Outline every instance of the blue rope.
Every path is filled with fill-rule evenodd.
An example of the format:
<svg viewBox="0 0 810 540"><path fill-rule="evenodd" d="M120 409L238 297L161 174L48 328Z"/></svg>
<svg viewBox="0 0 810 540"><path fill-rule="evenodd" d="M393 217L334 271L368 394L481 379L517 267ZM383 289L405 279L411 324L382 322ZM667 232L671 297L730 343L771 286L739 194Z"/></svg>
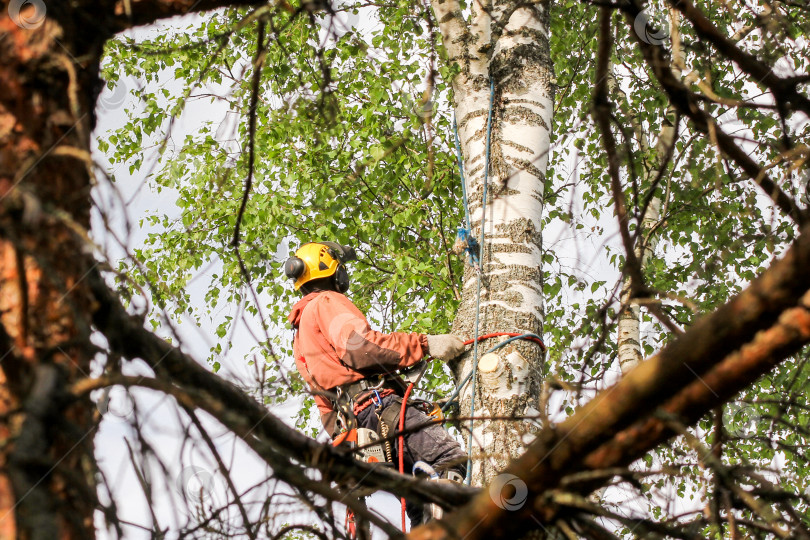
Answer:
<svg viewBox="0 0 810 540"><path fill-rule="evenodd" d="M494 79L490 75L490 96L487 120L487 127L485 153L485 162L482 207L482 214L480 222L480 238L478 247L480 263L477 280L476 307L474 337L473 364L471 375L477 371L478 361L478 346L480 311L481 288L483 269L483 248L485 237L485 225L487 198L488 177L490 165L490 151L493 103L494 99ZM476 378L473 378L471 400L470 429L467 442L468 454L465 484L471 485L473 421L475 405Z"/></svg>
<svg viewBox="0 0 810 540"><path fill-rule="evenodd" d="M465 220L462 227L457 228L457 243L465 247L464 249L468 255L470 264L480 268L480 263L478 243L471 233L471 220L468 201L466 182L464 174L463 159L460 144L456 119L454 114L453 130L454 130L456 152L462 188L463 203L465 214Z"/></svg>

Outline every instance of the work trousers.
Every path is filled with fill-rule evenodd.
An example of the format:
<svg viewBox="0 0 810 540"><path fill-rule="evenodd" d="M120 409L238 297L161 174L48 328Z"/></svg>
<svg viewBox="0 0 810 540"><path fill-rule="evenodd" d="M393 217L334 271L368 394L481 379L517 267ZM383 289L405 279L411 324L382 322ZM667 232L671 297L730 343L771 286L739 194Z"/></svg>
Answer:
<svg viewBox="0 0 810 540"><path fill-rule="evenodd" d="M404 474L411 474L414 462L423 461L432 466L444 478L448 470L453 470L465 477L467 456L458 443L441 425L434 424L414 432L408 433L404 436ZM357 413L358 426L371 429L379 433L379 421L374 404ZM430 422L431 418L415 407L407 406L406 411L404 428L414 427ZM407 501L406 508L412 528L423 522L423 505ZM398 468L399 459L398 455L399 443L397 438L391 443L394 467ZM383 396L381 410L396 402L396 395ZM392 426L391 434L396 433L398 426Z"/></svg>

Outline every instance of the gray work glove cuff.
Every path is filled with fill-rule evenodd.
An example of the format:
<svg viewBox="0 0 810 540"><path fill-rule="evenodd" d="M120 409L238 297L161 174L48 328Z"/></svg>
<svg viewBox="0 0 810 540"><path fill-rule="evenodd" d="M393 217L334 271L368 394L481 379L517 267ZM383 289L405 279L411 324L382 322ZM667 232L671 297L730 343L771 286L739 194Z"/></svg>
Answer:
<svg viewBox="0 0 810 540"><path fill-rule="evenodd" d="M458 337L451 334L444 334L440 335L427 335L427 343L428 349L427 353L437 359L445 361L451 360L457 357L463 353L465 349L463 341Z"/></svg>

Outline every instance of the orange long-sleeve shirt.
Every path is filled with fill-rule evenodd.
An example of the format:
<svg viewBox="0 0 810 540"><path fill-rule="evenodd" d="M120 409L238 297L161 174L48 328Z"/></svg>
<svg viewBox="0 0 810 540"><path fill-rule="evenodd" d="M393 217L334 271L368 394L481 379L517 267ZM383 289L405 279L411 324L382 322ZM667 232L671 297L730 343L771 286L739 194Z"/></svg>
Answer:
<svg viewBox="0 0 810 540"><path fill-rule="evenodd" d="M371 329L365 316L344 294L331 291L321 291L308 294L294 305L287 319L296 330L293 349L297 368L313 392L323 422L328 430L334 416L332 406L328 399L319 392L357 381L374 374L392 373L398 369L414 365L427 354L427 337L422 334L397 332L386 334Z"/></svg>

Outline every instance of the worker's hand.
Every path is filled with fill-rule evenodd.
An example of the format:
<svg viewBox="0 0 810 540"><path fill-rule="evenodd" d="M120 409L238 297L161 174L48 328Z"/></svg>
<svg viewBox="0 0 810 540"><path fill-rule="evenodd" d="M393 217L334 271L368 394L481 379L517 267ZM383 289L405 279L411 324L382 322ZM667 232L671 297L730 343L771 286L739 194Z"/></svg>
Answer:
<svg viewBox="0 0 810 540"><path fill-rule="evenodd" d="M437 359L448 361L457 357L463 353L465 349L464 342L457 336L450 334L443 334L441 335L427 335L427 341L428 349L427 353Z"/></svg>

